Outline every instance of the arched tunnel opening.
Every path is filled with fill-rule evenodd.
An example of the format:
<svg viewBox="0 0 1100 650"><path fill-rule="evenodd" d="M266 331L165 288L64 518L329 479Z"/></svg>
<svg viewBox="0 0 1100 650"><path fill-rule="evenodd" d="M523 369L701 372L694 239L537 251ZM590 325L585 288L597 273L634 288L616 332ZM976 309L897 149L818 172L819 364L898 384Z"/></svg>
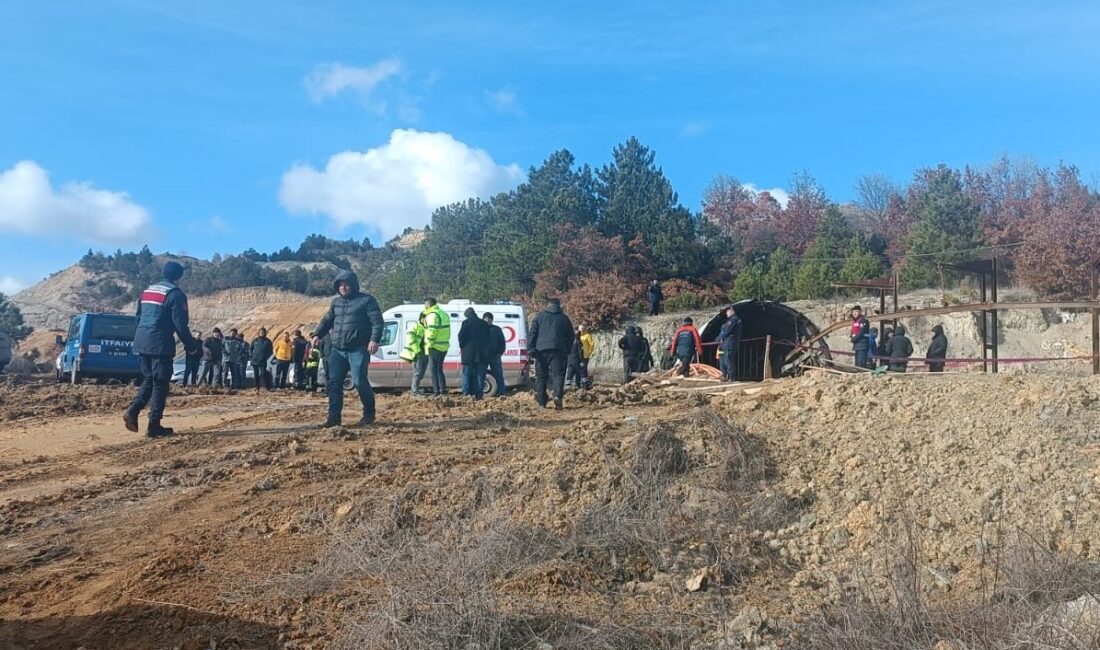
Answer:
<svg viewBox="0 0 1100 650"><path fill-rule="evenodd" d="M742 321L742 341L738 351L736 365L736 379L759 382L764 379L764 363L770 363L773 377L782 376L787 355L795 349L798 342L818 334L820 330L812 321L800 312L782 303L764 300L743 300L732 305ZM718 368L717 348L714 344L721 328L727 319L725 307L707 323L700 332L704 345L703 362ZM829 358L828 349L823 340L814 347L823 357ZM766 338L770 335L772 339L770 354L765 360Z"/></svg>

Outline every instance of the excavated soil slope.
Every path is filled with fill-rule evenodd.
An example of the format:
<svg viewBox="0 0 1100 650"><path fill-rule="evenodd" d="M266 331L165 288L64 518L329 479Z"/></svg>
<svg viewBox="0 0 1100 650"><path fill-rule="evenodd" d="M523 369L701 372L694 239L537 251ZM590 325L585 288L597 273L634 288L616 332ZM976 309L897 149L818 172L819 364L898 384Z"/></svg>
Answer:
<svg viewBox="0 0 1100 650"><path fill-rule="evenodd" d="M982 563L1020 527L1053 548L1095 562L1100 498L1100 382L1022 376L884 377L821 375L765 384L762 390L719 397L628 388L569 395L563 412L537 410L528 393L479 404L380 396L378 423L369 429L319 429L323 398L299 393L225 394L213 389L172 395L167 419L181 434L152 443L120 429L118 416L129 388L0 384L0 648L225 648L430 647L687 648L774 647L796 634L800 621L861 583L885 589L892 532L903 526L920 537L927 590L964 599L978 588Z"/></svg>

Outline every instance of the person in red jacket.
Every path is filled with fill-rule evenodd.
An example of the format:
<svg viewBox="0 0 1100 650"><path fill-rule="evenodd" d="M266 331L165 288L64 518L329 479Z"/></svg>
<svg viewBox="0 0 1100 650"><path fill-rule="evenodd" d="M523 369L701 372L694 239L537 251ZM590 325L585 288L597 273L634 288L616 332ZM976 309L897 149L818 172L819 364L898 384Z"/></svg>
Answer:
<svg viewBox="0 0 1100 650"><path fill-rule="evenodd" d="M680 372L685 377L689 375L693 358L702 358L702 342L698 331L694 325L692 317L686 317L681 327L677 329L673 336L668 350L677 357L681 363Z"/></svg>

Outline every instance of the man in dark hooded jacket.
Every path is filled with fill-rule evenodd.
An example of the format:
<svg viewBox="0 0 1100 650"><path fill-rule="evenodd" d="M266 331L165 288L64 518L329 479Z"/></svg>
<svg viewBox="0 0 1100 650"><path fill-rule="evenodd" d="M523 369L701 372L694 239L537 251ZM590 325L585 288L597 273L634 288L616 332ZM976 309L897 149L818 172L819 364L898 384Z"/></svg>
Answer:
<svg viewBox="0 0 1100 650"><path fill-rule="evenodd" d="M487 373L492 375L496 382L496 391L493 396L502 398L506 393L506 382L503 371L502 358L507 348L506 338L501 327L493 324L494 318L492 312L485 312L482 317L489 328L489 339L490 343L487 364Z"/></svg>
<svg viewBox="0 0 1100 650"><path fill-rule="evenodd" d="M909 359L913 353L914 349L912 343L906 335L906 328L899 324L896 328L895 332L886 345L884 351L889 360L889 371L902 373L906 372Z"/></svg>
<svg viewBox="0 0 1100 650"><path fill-rule="evenodd" d="M361 291L357 277L352 271L342 271L336 277L334 287L337 293L315 332L313 344L318 346L323 337L330 336L326 368L327 389L329 398L328 413L324 427L338 426L341 422L343 403L343 382L349 371L363 407L363 415L358 424L365 427L375 421L375 396L368 377L370 356L378 352L384 323L382 314L376 299L371 295Z"/></svg>
<svg viewBox="0 0 1100 650"><path fill-rule="evenodd" d="M203 345L193 337L189 328L189 315L186 295L176 285L185 270L178 262L167 262L163 269L163 281L152 285L143 291L138 301L137 314L138 325L135 333L133 349L139 355L143 380L133 401L123 416L124 425L128 431L138 432L138 416L146 405L150 406L146 437L157 438L172 435L173 429L162 426L161 422L172 375L177 335L187 351L193 351Z"/></svg>
<svg viewBox="0 0 1100 650"><path fill-rule="evenodd" d="M618 341L618 347L622 350L623 358L623 384L629 383L633 378L634 373L641 372L646 358L649 353L648 344L641 335L639 330L636 326L630 325L625 329L625 335Z"/></svg>
<svg viewBox="0 0 1100 650"><path fill-rule="evenodd" d="M934 372L938 373L943 372L948 349L948 340L944 332L942 325L937 324L932 328L933 336L926 355L926 359L929 372Z"/></svg>
<svg viewBox="0 0 1100 650"><path fill-rule="evenodd" d="M558 299L551 298L542 312L536 316L528 330L528 340L527 344L529 357L535 360L536 370L535 393L536 400L540 407L544 408L548 405L547 384L548 380L552 381L555 408L560 411L563 407L566 359L574 340L574 327L569 318L563 313Z"/></svg>
<svg viewBox="0 0 1100 650"><path fill-rule="evenodd" d="M486 371L489 361L489 349L491 345L489 324L479 317L473 307L468 307L464 313L464 318L458 334L458 341L460 348L462 371L462 391L463 395L473 396L476 401L483 398Z"/></svg>

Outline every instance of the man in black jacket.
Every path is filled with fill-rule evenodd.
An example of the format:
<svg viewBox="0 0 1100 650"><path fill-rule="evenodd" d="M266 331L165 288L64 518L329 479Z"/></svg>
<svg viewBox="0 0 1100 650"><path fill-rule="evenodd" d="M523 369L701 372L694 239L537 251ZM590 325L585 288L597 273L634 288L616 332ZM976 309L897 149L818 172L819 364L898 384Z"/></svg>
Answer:
<svg viewBox="0 0 1100 650"><path fill-rule="evenodd" d="M203 342L203 373L201 383L211 386L216 385L222 388L222 370L224 351L224 344L222 334L219 328L214 328L211 336L206 338Z"/></svg>
<svg viewBox="0 0 1100 650"><path fill-rule="evenodd" d="M663 296L662 290L657 280L653 279L647 289L647 297L649 305L649 315L654 316L659 314L660 309Z"/></svg>
<svg viewBox="0 0 1100 650"><path fill-rule="evenodd" d="M943 372L948 349L948 340L944 333L943 326L937 324L932 329L933 337L928 349L926 356L929 372L933 372L938 373Z"/></svg>
<svg viewBox="0 0 1100 650"><path fill-rule="evenodd" d="M464 318L458 334L462 367L462 395L473 396L475 400L481 400L483 396L486 370L489 361L490 333L489 324L479 317L471 306L464 311Z"/></svg>
<svg viewBox="0 0 1100 650"><path fill-rule="evenodd" d="M197 385L199 382L204 350L203 346L200 345L193 349L185 350L185 372L181 384L184 385ZM193 338L198 341L203 340L200 330L193 333Z"/></svg>
<svg viewBox="0 0 1100 650"><path fill-rule="evenodd" d="M564 384L566 359L574 339L574 328L569 318L563 313L558 299L551 298L542 312L535 317L528 331L528 357L535 359L536 369L535 394L536 400L540 407L545 408L548 402L547 389L547 380L552 380L555 408L560 411L563 407Z"/></svg>
<svg viewBox="0 0 1100 650"><path fill-rule="evenodd" d="M273 352L273 343L267 336L267 329L261 327L256 338L251 342L249 359L253 369L256 391L259 392L261 385L268 390L272 390L272 381L268 369L268 364Z"/></svg>
<svg viewBox="0 0 1100 650"><path fill-rule="evenodd" d="M906 328L900 324L896 328L894 334L887 343L884 351L889 360L889 371L902 373L906 372L909 359L913 353L914 349L912 343L906 335Z"/></svg>
<svg viewBox="0 0 1100 650"><path fill-rule="evenodd" d="M293 349L292 354L292 361L294 369L294 385L295 389L302 390L305 386L305 363L306 353L310 343L302 335L301 330L295 330L292 342Z"/></svg>
<svg viewBox="0 0 1100 650"><path fill-rule="evenodd" d="M353 384L356 388L363 408L363 415L357 425L366 427L375 421L375 396L369 381L369 368L370 356L378 352L384 323L382 314L376 299L371 295L361 291L357 277L352 271L342 271L336 277L334 287L337 293L315 332L313 344L317 346L326 335L330 337L328 354L326 358L326 374L329 405L324 428L341 425L344 387L344 378L350 373Z"/></svg>
<svg viewBox="0 0 1100 650"><path fill-rule="evenodd" d="M492 313L486 311L483 315L483 320L489 325L489 337L490 343L488 354L487 368L488 372L496 380L496 390L493 396L502 398L506 393L506 384L502 364L502 358L506 350L506 339L502 329L493 324L494 317Z"/></svg>
<svg viewBox="0 0 1100 650"><path fill-rule="evenodd" d="M189 328L189 315L186 295L176 285L185 270L178 262L169 262L164 265L162 282L152 285L142 292L138 302L137 313L138 323L134 337L133 350L140 355L140 364L143 379L135 398L123 416L124 426L128 431L138 432L138 415L146 405L150 406L146 436L152 439L172 435L173 429L161 425L162 418L172 374L176 345L175 335L179 337L187 352L201 347L201 343L193 337Z"/></svg>
<svg viewBox="0 0 1100 650"><path fill-rule="evenodd" d="M634 373L641 372L646 358L650 352L648 344L642 336L639 327L631 325L625 329L625 335L618 341L618 347L622 350L623 358L623 384L629 383L633 378Z"/></svg>
<svg viewBox="0 0 1100 650"><path fill-rule="evenodd" d="M232 328L223 342L224 349L223 358L223 362L226 368L224 375L226 380L226 386L233 389L239 389L243 387L244 370L240 363L242 349L245 345L244 341L239 337L238 329Z"/></svg>

